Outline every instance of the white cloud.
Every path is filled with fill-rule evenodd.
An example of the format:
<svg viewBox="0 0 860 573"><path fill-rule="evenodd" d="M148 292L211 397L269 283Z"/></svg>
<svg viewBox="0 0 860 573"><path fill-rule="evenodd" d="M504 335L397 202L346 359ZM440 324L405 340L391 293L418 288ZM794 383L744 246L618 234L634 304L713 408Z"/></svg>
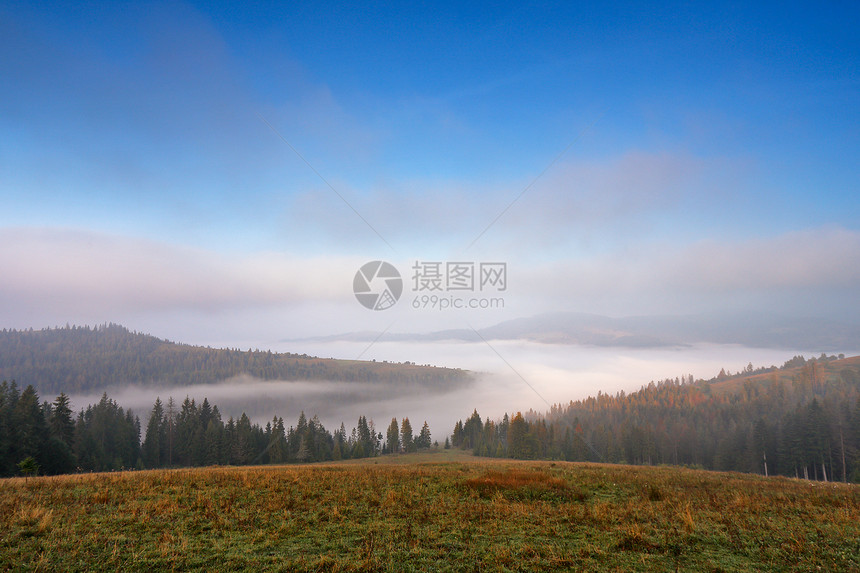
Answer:
<svg viewBox="0 0 860 573"><path fill-rule="evenodd" d="M302 258L276 253L260 253L244 256L223 254L147 240L72 230L12 228L0 230L0 288L5 306L90 307L143 310L188 309L208 310L297 304L335 299L345 293L341 283L350 284L352 274L360 261L329 257L324 259Z"/></svg>
<svg viewBox="0 0 860 573"><path fill-rule="evenodd" d="M663 261L661 271L674 275L671 279L682 287L705 291L718 291L730 289L753 289L757 290L807 288L847 288L860 286L860 232L833 227L791 232L775 237L723 244L712 241L698 243L685 251L677 262Z"/></svg>
<svg viewBox="0 0 860 573"><path fill-rule="evenodd" d="M432 246L440 253L464 248L492 223L480 242L481 247L519 253L536 249L557 251L586 240L598 239L614 243L654 228L656 219L694 209L702 213L725 200L731 185L721 185L746 166L727 160L706 160L685 154L655 153L634 150L605 160L571 160L557 164L520 196L537 174L517 181L472 181L449 179L400 181L383 179L370 188L352 185L344 180L332 181L335 187L358 212L396 248L400 245ZM317 189L296 192L286 216L292 235L313 234L335 244L373 246L378 240L359 218L321 183ZM677 226L686 224L682 216Z"/></svg>
<svg viewBox="0 0 860 573"><path fill-rule="evenodd" d="M837 228L821 228L740 242L703 241L686 245L649 243L606 254L541 262L522 257L507 258L509 289L504 293L505 311L419 312L411 308L411 260L391 259L404 275L405 292L396 309L382 313L368 311L355 302L351 289L355 272L369 257L323 256L310 258L275 252L227 254L133 238L71 230L14 228L0 230L0 313L6 326L48 326L68 322L91 323L113 321L186 340L249 338L294 338L360 330L381 332L395 324L394 331L413 332L480 326L535 313L568 310L603 313L611 315L700 312L706 310L768 310L800 315L839 311L847 316L860 314L856 293L860 288L860 232Z"/></svg>
<svg viewBox="0 0 860 573"><path fill-rule="evenodd" d="M704 309L753 304L774 310L803 313L843 305L845 313L860 313L856 293L860 287L860 231L827 227L787 233L769 237L721 242L707 240L685 245L649 242L605 255L543 264L524 276L518 288L526 296L552 297L555 307L587 311L596 309L612 314L663 312L697 312Z"/></svg>
<svg viewBox="0 0 860 573"><path fill-rule="evenodd" d="M535 195L540 199L536 202L542 214L550 216L557 221L598 224L632 214L640 216L645 212L670 207L679 202L684 195L701 191L700 179L712 166L704 160L692 156L667 153L652 153L633 150L604 161L570 161L549 173L545 180L536 185Z"/></svg>

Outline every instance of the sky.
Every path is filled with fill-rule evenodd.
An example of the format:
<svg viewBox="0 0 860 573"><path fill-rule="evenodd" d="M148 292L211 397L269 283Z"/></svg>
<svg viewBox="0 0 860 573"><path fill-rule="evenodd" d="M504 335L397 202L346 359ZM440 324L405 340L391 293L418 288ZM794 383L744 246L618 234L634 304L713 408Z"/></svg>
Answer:
<svg viewBox="0 0 860 573"><path fill-rule="evenodd" d="M114 322L172 340L219 345L283 346L283 341L354 331L418 332L480 326L544 312L571 311L616 316L758 310L857 322L860 309L860 8L856 3L709 3L705 6L659 3L366 3L360 7L328 3L70 3L0 2L0 327L21 328ZM402 276L402 296L391 309L367 310L354 297L356 271L369 261L389 261ZM419 288L430 270L429 263L472 269L473 289ZM505 283L481 284L480 265L505 264ZM391 284L374 275L367 286L376 293ZM476 304L478 308L439 308L443 301Z"/></svg>

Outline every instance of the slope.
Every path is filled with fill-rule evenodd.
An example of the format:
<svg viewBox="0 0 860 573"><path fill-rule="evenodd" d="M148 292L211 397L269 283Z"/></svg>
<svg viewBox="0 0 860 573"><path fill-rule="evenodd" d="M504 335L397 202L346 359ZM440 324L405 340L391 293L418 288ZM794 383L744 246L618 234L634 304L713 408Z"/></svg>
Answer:
<svg viewBox="0 0 860 573"><path fill-rule="evenodd" d="M402 363L382 363L352 360L323 359L306 355L254 350L218 349L180 344L129 330L119 325L109 324L96 327L71 327L37 330L0 330L0 380L15 380L19 387L34 386L40 394L99 392L106 388L127 384L156 387L214 383L243 374L266 380L322 380L348 382L374 382L423 385L447 388L469 379L469 374L463 370Z"/></svg>

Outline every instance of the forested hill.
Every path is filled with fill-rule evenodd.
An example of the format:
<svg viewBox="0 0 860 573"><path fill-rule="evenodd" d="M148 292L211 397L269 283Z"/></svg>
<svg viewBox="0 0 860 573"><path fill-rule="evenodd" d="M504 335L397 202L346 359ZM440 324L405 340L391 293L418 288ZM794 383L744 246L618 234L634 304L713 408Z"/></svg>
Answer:
<svg viewBox="0 0 860 573"><path fill-rule="evenodd" d="M822 356L814 359L794 358L781 367L753 369L752 364L738 374L723 372L711 380L693 380L692 376L653 382L632 393L605 394L554 406L549 413L515 412L497 421L481 419L477 412L454 427L453 445L473 449L476 454L503 457L646 464L672 464L695 465L707 469L776 474L814 479L860 481L860 357Z"/></svg>
<svg viewBox="0 0 860 573"><path fill-rule="evenodd" d="M71 327L37 330L0 330L0 380L15 380L19 387L33 386L42 395L96 391L119 385L166 386L214 383L243 374L266 380L321 380L351 382L373 382L428 385L446 387L461 383L469 378L468 372L458 369L421 366L410 363L397 363L326 359L296 354L254 350L218 349L180 344L131 331L120 325L111 324L94 327Z"/></svg>

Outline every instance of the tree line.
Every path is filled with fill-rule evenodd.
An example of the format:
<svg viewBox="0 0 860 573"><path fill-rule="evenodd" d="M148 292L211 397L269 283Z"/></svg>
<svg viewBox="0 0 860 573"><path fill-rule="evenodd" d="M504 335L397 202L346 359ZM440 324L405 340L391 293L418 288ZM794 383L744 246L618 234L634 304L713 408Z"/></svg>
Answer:
<svg viewBox="0 0 860 573"><path fill-rule="evenodd" d="M4 382L0 386L0 477L36 472L49 475L85 471L105 471L199 466L298 463L371 457L387 453L408 452L431 447L431 434L426 420L418 434L414 436L409 418L392 419L385 436L363 414L349 433L343 423L333 432L328 431L316 416L308 420L302 411L295 426L285 427L283 418L277 416L263 426L252 422L244 412L237 420L230 416L225 423L217 406L205 399L199 404L188 397L179 405L171 396L165 404L158 397L151 411L142 442L140 419L129 410L125 410L105 394L98 403L90 405L75 415L65 394L61 392L53 402L41 401L32 384L21 392L15 382Z"/></svg>
<svg viewBox="0 0 860 573"><path fill-rule="evenodd" d="M385 437L371 420L359 415L357 425L348 433L344 422L333 432L328 431L316 415L309 420L302 411L295 426L286 428L282 417L276 416L264 426L252 423L246 414L223 421L217 406L211 406L206 397L199 405L187 396L180 406L170 397L165 404L158 397L151 412L142 444L141 461L145 468L185 466L299 463L372 457L385 453L394 453L431 447L429 425L425 422L418 436L413 435L410 420L404 417L400 426L393 418ZM399 429L392 434L392 428Z"/></svg>
<svg viewBox="0 0 860 573"><path fill-rule="evenodd" d="M604 394L552 406L549 412L505 414L500 420L482 419L476 409L469 418L456 422L451 444L483 456L640 464L672 464L727 471L737 471L820 480L860 481L860 360L823 356L808 360L796 356L781 368L745 369L746 376L723 372L713 380L696 380L691 376L653 382L634 393Z"/></svg>
<svg viewBox="0 0 860 573"><path fill-rule="evenodd" d="M16 379L22 387L30 385L45 394L54 395L60 392L85 393L130 383L147 386L181 386L212 383L244 374L266 380L317 380L409 385L443 389L460 385L471 378L468 372L458 369L416 365L410 362L398 363L326 359L306 355L256 350L220 349L180 344L135 332L114 323L95 327L79 326L37 330L0 330L0 379Z"/></svg>

